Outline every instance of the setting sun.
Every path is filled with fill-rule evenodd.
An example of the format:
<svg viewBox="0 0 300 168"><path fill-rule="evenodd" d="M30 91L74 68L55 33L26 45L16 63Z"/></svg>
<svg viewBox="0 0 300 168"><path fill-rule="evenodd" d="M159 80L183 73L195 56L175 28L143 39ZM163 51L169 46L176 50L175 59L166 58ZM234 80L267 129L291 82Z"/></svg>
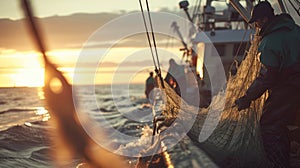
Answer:
<svg viewBox="0 0 300 168"><path fill-rule="evenodd" d="M43 62L39 53L32 51L24 52L16 51L4 52L7 50L2 50L3 52L1 53L0 62L5 62L5 64L1 64L0 73L0 87L42 87L44 84L44 67Z"/></svg>
<svg viewBox="0 0 300 168"><path fill-rule="evenodd" d="M11 75L11 78L14 84L14 86L19 87L19 86L34 87L40 87L44 85L44 69L42 68L22 68L17 71L17 73Z"/></svg>

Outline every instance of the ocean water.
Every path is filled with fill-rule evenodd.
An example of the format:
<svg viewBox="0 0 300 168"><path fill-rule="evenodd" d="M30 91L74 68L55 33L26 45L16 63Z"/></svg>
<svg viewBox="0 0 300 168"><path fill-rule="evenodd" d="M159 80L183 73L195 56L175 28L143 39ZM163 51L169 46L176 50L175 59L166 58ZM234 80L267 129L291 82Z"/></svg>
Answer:
<svg viewBox="0 0 300 168"><path fill-rule="evenodd" d="M0 167L54 167L53 160L51 154L52 146L51 137L49 137L48 131L51 127L48 122L50 117L45 104L45 99L42 88L0 88ZM141 132L142 125L138 122L133 123L132 121L126 120L118 110L124 111L124 109L133 114L143 110L142 105L148 101L143 98L143 85L135 85L134 88L126 92L119 86L113 89L119 89L112 93L112 86L97 86L92 91L90 86L83 86L77 89L77 93L85 107L86 112L92 116L97 121L98 113L105 113L106 118L114 123L114 127L124 132L130 133L138 136ZM117 149L118 142L114 141ZM96 96L96 103L93 101ZM70 163L70 165L76 165L76 163L74 164ZM148 114L148 119L151 119ZM141 116L142 121L144 116ZM114 93L116 96L112 97ZM149 111L151 116L151 111Z"/></svg>
<svg viewBox="0 0 300 168"><path fill-rule="evenodd" d="M51 145L46 130L48 126L46 121L50 118L48 112L45 108L42 88L0 88L0 159L0 167L44 167L51 166L52 164L50 156L48 152Z"/></svg>
<svg viewBox="0 0 300 168"><path fill-rule="evenodd" d="M50 117L48 113L42 88L0 88L0 167L6 168L31 167L55 167L54 161L51 154L52 148L51 136L47 133L51 127L48 121ZM142 135L146 132L151 133L152 121L153 117L152 113L152 109L146 106L147 102L144 95L144 85L134 85L128 86L122 85L114 87L101 85L94 87L88 86L81 86L76 90L76 94L82 103L87 114L90 117L96 122L102 122L104 117L111 125L115 129L127 135L133 136L138 138L140 143L143 143ZM205 157L204 153L192 144L188 138L184 138L182 141L169 150L172 162L177 167L199 167L200 165L204 166L211 162ZM138 152L142 149L142 145L121 139L114 138L110 142L114 150L119 152L133 151ZM137 159L134 157L125 157L128 163L128 167L134 167ZM78 159L74 159L67 167L75 167L82 162Z"/></svg>

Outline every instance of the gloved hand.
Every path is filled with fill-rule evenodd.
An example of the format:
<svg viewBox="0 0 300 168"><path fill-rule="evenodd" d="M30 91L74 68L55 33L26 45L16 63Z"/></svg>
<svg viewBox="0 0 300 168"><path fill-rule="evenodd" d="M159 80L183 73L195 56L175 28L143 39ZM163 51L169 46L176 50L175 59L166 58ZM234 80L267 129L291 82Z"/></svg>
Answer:
<svg viewBox="0 0 300 168"><path fill-rule="evenodd" d="M241 97L235 101L235 105L237 106L239 111L244 109L249 108L250 104L251 104L251 100L247 99L244 95L243 97Z"/></svg>

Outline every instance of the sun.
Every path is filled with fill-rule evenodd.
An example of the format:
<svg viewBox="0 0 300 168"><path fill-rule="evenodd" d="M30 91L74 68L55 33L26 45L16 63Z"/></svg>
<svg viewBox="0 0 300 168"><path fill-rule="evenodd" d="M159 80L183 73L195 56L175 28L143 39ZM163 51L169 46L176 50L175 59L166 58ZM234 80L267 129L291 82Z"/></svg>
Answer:
<svg viewBox="0 0 300 168"><path fill-rule="evenodd" d="M42 68L19 68L16 73L11 75L11 77L14 82L14 86L17 87L40 87L44 86L44 69Z"/></svg>

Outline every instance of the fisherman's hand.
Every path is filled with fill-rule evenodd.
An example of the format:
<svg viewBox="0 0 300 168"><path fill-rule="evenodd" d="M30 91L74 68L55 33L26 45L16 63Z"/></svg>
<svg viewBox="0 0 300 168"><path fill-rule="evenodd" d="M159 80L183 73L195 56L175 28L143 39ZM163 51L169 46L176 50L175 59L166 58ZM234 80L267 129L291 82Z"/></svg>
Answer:
<svg viewBox="0 0 300 168"><path fill-rule="evenodd" d="M241 97L235 101L235 105L237 106L239 111L243 110L244 109L249 108L251 103L251 100L247 99L244 95L243 97Z"/></svg>

